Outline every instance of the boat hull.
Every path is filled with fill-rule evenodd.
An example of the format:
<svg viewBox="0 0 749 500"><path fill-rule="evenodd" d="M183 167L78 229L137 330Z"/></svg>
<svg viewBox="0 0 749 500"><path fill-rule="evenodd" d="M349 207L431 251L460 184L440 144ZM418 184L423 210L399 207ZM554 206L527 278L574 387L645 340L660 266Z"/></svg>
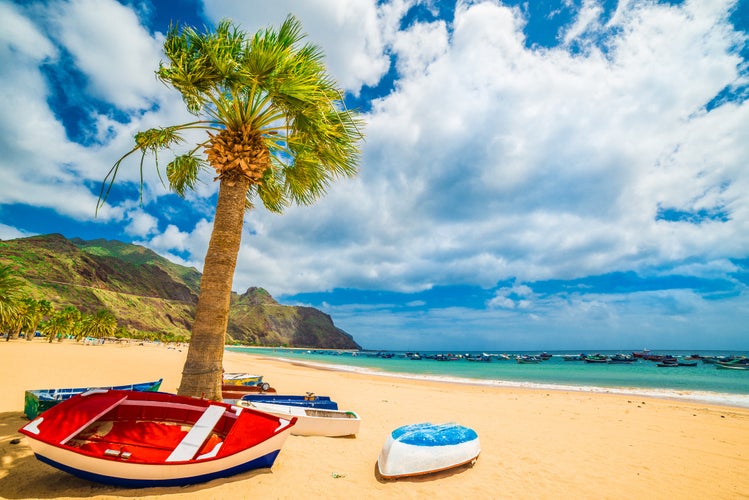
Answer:
<svg viewBox="0 0 749 500"><path fill-rule="evenodd" d="M297 417L297 423L291 430L291 435L339 437L356 435L359 431L361 419L354 411L330 410L264 403L241 401L241 405L250 405L249 407L284 418Z"/></svg>
<svg viewBox="0 0 749 500"><path fill-rule="evenodd" d="M227 477L259 468L271 468L286 437L279 437L269 441L260 449L238 455L230 459L218 460L212 463L179 465L175 464L156 465L152 464L137 464L122 462L106 462L41 443L32 444L35 455L39 460L53 467L83 479L104 484L130 488L177 486L189 485Z"/></svg>
<svg viewBox="0 0 749 500"><path fill-rule="evenodd" d="M241 397L241 401L246 401L264 403L278 404L290 406L297 406L322 409L334 410L338 410L338 404L327 396L321 396L311 395L303 396L299 395L259 394L247 394Z"/></svg>
<svg viewBox="0 0 749 500"><path fill-rule="evenodd" d="M446 424L436 425L428 423L420 423L397 428L389 435L379 455L377 465L380 476L385 479L394 479L435 473L463 466L475 462L480 454L480 444L478 436L472 429L455 424Z"/></svg>
<svg viewBox="0 0 749 500"><path fill-rule="evenodd" d="M218 402L154 392L97 390L75 396L54 407L21 428L19 432L28 437L32 450L40 461L84 479L124 487L143 487L187 485L230 476L253 469L271 467L296 422L294 418L280 418L258 411Z"/></svg>

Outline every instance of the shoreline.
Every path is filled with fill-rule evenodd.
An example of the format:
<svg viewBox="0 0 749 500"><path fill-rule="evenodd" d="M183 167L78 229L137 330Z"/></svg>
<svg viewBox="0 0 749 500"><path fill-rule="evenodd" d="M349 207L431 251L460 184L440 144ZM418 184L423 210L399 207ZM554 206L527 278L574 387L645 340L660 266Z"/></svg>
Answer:
<svg viewBox="0 0 749 500"><path fill-rule="evenodd" d="M302 394L309 392L332 397L342 410L356 411L363 421L356 437L338 438L290 436L273 467L191 486L176 488L125 489L84 481L38 461L17 429L29 421L22 416L24 389L119 384L163 378L162 391L173 392L177 389L187 350L155 345L95 345L13 341L0 345L0 499L55 498L160 499L171 496L182 499L245 498L314 499L381 498L454 498L477 497L554 499L573 494L577 498L667 498L675 493L692 498L741 497L749 493L749 477L744 473L749 445L749 409L619 394L463 384L447 381L417 380L304 366L262 356L226 351L223 359L225 371L257 373L281 393ZM455 422L475 429L481 441L481 455L474 466L427 476L390 482L375 476L377 456L389 432L402 425L427 421L435 423Z"/></svg>
<svg viewBox="0 0 749 500"><path fill-rule="evenodd" d="M299 366L323 370L336 371L383 377L420 381L504 388L510 388L534 390L545 390L602 394L616 394L626 396L633 396L707 404L732 408L738 408L749 409L749 394L739 394L704 391L670 389L627 387L614 387L528 382L522 382L507 380L497 380L450 376L418 374L402 372L393 372L349 365L335 364L330 364L314 361L307 361L281 357L272 357L261 354L249 353L249 355L260 357L267 360L277 360Z"/></svg>

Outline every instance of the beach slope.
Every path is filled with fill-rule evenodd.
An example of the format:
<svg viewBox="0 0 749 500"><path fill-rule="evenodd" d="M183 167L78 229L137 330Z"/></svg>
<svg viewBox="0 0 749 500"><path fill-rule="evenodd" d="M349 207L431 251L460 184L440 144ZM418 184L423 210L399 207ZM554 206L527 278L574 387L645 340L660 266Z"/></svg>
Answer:
<svg viewBox="0 0 749 500"><path fill-rule="evenodd" d="M175 392L187 350L154 345L84 345L74 342L54 343L14 340L0 345L0 498L16 499L37 498L276 498L280 499L421 498L674 498L749 498L749 409L609 394L490 387L419 381L312 368L258 356L227 352L224 361L225 371L261 373L279 392L299 394L310 392L333 397L342 409L355 410L363 420L357 437L338 438L290 436L272 469L265 469L189 487L128 490L84 481L37 461L18 429L28 421L23 415L23 398L25 389L125 384L163 378L162 391ZM427 421L435 423L454 422L476 429L483 449L476 465L431 476L393 481L381 480L376 473L376 458L389 432L398 426Z"/></svg>

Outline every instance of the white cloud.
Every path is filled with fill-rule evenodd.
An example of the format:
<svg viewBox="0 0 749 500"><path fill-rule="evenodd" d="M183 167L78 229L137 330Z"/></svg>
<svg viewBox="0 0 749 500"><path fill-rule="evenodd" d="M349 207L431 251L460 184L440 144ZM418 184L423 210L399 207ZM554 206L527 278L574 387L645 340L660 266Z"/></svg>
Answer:
<svg viewBox="0 0 749 500"><path fill-rule="evenodd" d="M127 214L127 217L130 221L125 228L125 232L130 235L137 238L142 238L150 235L158 230L158 219L142 210L138 209Z"/></svg>
<svg viewBox="0 0 749 500"><path fill-rule="evenodd" d="M8 240L32 236L35 234L19 230L17 228L4 224L0 224L0 240Z"/></svg>
<svg viewBox="0 0 749 500"><path fill-rule="evenodd" d="M113 0L72 0L68 2L54 4L51 14L60 41L72 55L76 65L89 79L89 92L94 96L126 110L135 110L149 106L163 86L156 79L154 73L161 58L162 39L153 39L141 25L135 12Z"/></svg>
<svg viewBox="0 0 749 500"><path fill-rule="evenodd" d="M211 21L230 16L248 31L280 23L290 11L299 17L310 41L322 46L334 77L353 94L378 82L396 59L398 75L393 93L373 103L368 115L360 176L332 185L327 196L312 207L293 207L280 217L260 208L248 214L233 289L262 286L274 294L349 288L411 292L455 283L488 287L515 277L518 284L499 291L486 312L451 309L391 314L388 308L333 310L348 331L414 328L414 337L445 329L457 314L479 332L502 320L504 340L513 340L513 329L527 328L540 339L550 326L583 322L591 337L599 326L626 328L654 302L658 305L652 328L692 317L712 319L732 333L736 329L718 316L722 309L684 291L613 297L584 294L541 299L520 284L545 279L567 279L622 271L724 278L732 272L731 259L745 258L749 250L749 144L743 132L749 128L749 103L728 103L708 111L705 106L724 87L747 82L736 49L747 42L726 20L731 2L693 0L677 5L622 1L604 26L597 2L585 1L572 24L561 31L569 45L544 49L526 48L524 11L495 2L459 2L454 19L414 23L400 31L400 19L413 3L330 0L247 3L209 0L204 9ZM0 2L0 76L8 90L0 96L0 135L2 143L0 203L54 208L58 213L82 220L90 218L103 174L131 145L135 131L189 120L179 96L154 80L162 40L144 30L131 10L114 1L77 0L37 5L31 10ZM157 204L165 192L148 159L142 209L130 201L104 206L97 222L116 221L157 252L201 268L211 231L212 205L206 200L217 189L211 175L185 203L198 210L194 220L157 228L156 215L176 218L183 204ZM92 96L132 113L126 125L103 113L93 117L95 146L84 147L71 141L47 101L51 91L39 65L57 61L61 46L71 52ZM723 210L728 220L694 224L656 220L659 208L678 211ZM140 182L137 157L122 167L117 182ZM568 50L578 42L585 44L580 54ZM5 219L4 234L15 234Z"/></svg>

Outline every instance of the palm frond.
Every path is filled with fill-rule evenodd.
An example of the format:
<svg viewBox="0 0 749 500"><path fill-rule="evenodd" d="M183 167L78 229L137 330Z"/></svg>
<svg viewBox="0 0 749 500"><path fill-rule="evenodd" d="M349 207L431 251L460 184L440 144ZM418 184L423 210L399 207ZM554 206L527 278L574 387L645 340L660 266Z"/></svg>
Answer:
<svg viewBox="0 0 749 500"><path fill-rule="evenodd" d="M206 168L206 161L190 153L178 156L168 164L166 171L170 187L181 197L185 197L187 190L194 190L197 183L200 170Z"/></svg>

